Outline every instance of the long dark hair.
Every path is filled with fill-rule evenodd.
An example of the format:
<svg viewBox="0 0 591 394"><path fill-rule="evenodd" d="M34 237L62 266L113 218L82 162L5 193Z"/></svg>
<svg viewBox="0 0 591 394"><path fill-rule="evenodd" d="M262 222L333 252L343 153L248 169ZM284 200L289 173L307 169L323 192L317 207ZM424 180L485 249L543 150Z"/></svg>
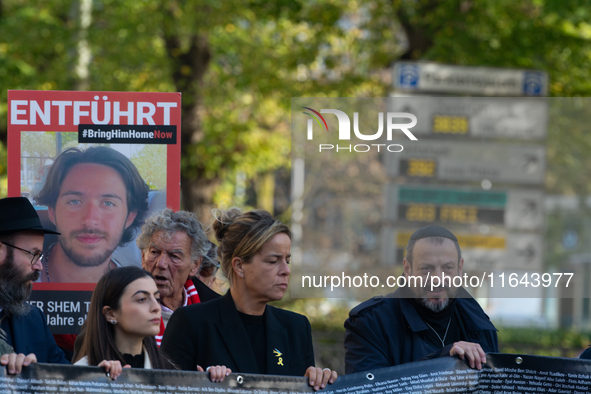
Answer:
<svg viewBox="0 0 591 394"><path fill-rule="evenodd" d="M115 311L121 308L121 297L126 287L135 280L145 277L154 278L150 273L136 266L128 266L109 271L99 280L93 293L86 323L86 329L79 357L87 356L88 364L96 366L103 360L118 360L125 366L125 362L121 353L117 348L115 340L115 330L113 325L108 323L103 314L103 307L108 306ZM154 337L148 336L143 339L143 346L147 353L154 369L176 369L173 363L159 351Z"/></svg>

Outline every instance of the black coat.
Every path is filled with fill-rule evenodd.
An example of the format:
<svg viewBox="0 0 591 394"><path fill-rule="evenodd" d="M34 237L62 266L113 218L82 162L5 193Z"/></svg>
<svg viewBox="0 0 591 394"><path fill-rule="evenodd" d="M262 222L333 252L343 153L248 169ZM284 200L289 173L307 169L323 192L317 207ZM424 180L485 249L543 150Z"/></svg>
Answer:
<svg viewBox="0 0 591 394"><path fill-rule="evenodd" d="M191 279L196 289L200 299L201 303L207 302L211 300L216 299L222 296L210 288L199 279L196 277L192 277Z"/></svg>
<svg viewBox="0 0 591 394"><path fill-rule="evenodd" d="M345 323L346 332L345 337L345 370L346 374L393 366L423 359L449 355L451 345L438 349L425 339L429 329L409 299L400 297L400 289L388 296L372 298L353 309ZM468 336L461 340L480 344L485 353L498 352L497 330L479 305L463 288L458 288L458 297L467 297L457 299L456 308Z"/></svg>
<svg viewBox="0 0 591 394"><path fill-rule="evenodd" d="M229 291L226 295L218 299L177 309L173 314L166 328L160 349L172 359L178 367L184 370L196 370L197 365L205 368L212 365L224 365L231 368L233 372L282 375L303 376L307 368L314 365L314 359L311 329L308 319L304 316L267 305L265 317L266 337L266 350L267 371L259 371L248 337Z"/></svg>

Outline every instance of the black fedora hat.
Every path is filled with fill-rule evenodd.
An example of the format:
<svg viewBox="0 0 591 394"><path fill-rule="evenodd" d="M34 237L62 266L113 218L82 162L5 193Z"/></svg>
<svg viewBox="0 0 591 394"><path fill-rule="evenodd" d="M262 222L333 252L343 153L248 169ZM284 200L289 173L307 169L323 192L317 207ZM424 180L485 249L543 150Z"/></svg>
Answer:
<svg viewBox="0 0 591 394"><path fill-rule="evenodd" d="M43 227L36 211L28 199L24 197L11 197L9 198L0 199L0 234L11 233L22 231L31 230L40 231L46 234L55 234L60 235L60 233Z"/></svg>

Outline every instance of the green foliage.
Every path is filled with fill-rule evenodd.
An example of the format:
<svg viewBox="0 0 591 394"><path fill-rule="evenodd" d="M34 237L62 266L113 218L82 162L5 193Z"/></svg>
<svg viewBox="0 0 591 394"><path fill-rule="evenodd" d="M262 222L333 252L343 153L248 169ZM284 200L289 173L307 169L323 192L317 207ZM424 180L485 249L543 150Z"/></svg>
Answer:
<svg viewBox="0 0 591 394"><path fill-rule="evenodd" d="M72 89L71 71L74 59L75 37L76 27L75 12L76 1L49 0L47 1L3 1L0 19L0 79L2 86L0 90L0 123L3 130L6 124L6 111L7 89L31 89L38 90L61 89Z"/></svg>
<svg viewBox="0 0 591 394"><path fill-rule="evenodd" d="M0 143L0 174L4 174L6 173L7 153L6 146L5 148L4 144ZM0 196L6 195L4 194L6 193L2 194L1 190L3 189L0 186Z"/></svg>
<svg viewBox="0 0 591 394"><path fill-rule="evenodd" d="M556 98L551 100L547 147L548 164L549 170L547 174L547 189L553 194L567 194L585 196L591 193L591 174L588 170L591 165L591 158L589 154L591 147L591 140L588 127L591 120L588 109L590 104L589 98Z"/></svg>
<svg viewBox="0 0 591 394"><path fill-rule="evenodd" d="M7 186L6 165L7 159L6 154L7 152L5 148L4 144L0 143L0 174L4 174L0 176L0 198L3 198L7 196Z"/></svg>
<svg viewBox="0 0 591 394"><path fill-rule="evenodd" d="M305 298L295 299L291 299L287 296L281 301L273 303L274 306L280 307L298 313L305 315L310 321L313 331L339 333L344 332L344 322L348 316L349 310L353 307L346 300L338 299Z"/></svg>
<svg viewBox="0 0 591 394"><path fill-rule="evenodd" d="M139 151L134 153L131 158L132 162L134 163L144 180L149 186L151 190L166 190L166 171L167 167L166 158L166 145L146 145Z"/></svg>
<svg viewBox="0 0 591 394"><path fill-rule="evenodd" d="M551 74L551 95L583 95L591 92L591 82L588 77L591 30L588 9L583 1L535 0L437 1L433 0L407 1L363 0L275 1L143 0L93 0L92 23L86 35L92 56L89 68L88 90L175 91L175 81L193 76L195 71L187 61L195 36L204 39L210 55L201 84L196 88L202 101L199 113L200 128L196 130L182 160L183 177L216 181L233 180L239 172L249 178L290 165L290 141L289 114L291 97L385 96L389 94L390 66L398 58L421 59L457 64L546 69ZM6 125L6 89L74 89L78 83L74 71L78 56L77 49L81 36L79 1L42 1L2 0L0 19L0 125ZM179 38L178 47L171 52L167 45L172 38ZM194 101L195 97L183 91L183 103ZM560 151L554 157L559 162L569 156ZM572 143L583 149L587 140Z"/></svg>
<svg viewBox="0 0 591 394"><path fill-rule="evenodd" d="M199 111L199 127L184 132L194 133L182 159L182 172L185 179L221 180L235 178L237 171L249 177L290 166L290 137L289 118L290 96L351 96L362 90L382 94L378 79L366 85L368 68L356 42L361 30L341 24L343 15L359 13L359 3L340 0L304 1L249 1L247 7L243 1L173 0L169 1L155 0L134 1L94 0L91 21L86 37L92 56L86 90L174 91L179 82L197 75L190 58L193 45L200 40L204 41L211 59L195 63L205 68L203 80L188 81L202 101ZM0 18L0 78L5 89L0 90L0 124L6 124L6 89L72 89L79 86L74 71L78 58L78 45L82 36L79 10L80 2L36 1L25 3L19 0L3 0ZM183 92L183 103L187 104L199 99L190 92ZM176 40L178 45L171 49L170 43Z"/></svg>
<svg viewBox="0 0 591 394"><path fill-rule="evenodd" d="M550 73L551 96L582 96L591 93L591 82L588 77L588 70L591 65L591 40L588 2L577 0L566 1L556 0L492 0L474 1L456 0L442 1L428 0L391 2L385 1L367 0L361 2L370 15L363 27L371 33L366 37L370 48L370 59L373 67L384 67L399 58L428 60L461 65L541 69Z"/></svg>
<svg viewBox="0 0 591 394"><path fill-rule="evenodd" d="M504 353L517 353L561 357L577 357L586 348L591 345L591 333L581 333L571 330L549 330L537 328L506 328L499 328L498 336L500 351Z"/></svg>
<svg viewBox="0 0 591 394"><path fill-rule="evenodd" d="M39 132L25 132L21 134L21 151L26 152L27 156L46 157L55 157L56 155L55 133Z"/></svg>

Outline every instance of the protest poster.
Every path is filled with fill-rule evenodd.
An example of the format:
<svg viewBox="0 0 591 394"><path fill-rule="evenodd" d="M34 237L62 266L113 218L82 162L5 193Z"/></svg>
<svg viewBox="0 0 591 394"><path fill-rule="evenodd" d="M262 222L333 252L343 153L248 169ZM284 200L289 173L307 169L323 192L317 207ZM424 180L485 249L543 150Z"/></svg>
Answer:
<svg viewBox="0 0 591 394"><path fill-rule="evenodd" d="M106 92L78 91L8 91L8 197L25 196L31 201L45 226L60 231L62 236L45 236L43 264L40 282L35 284L30 302L43 310L53 334L76 334L84 321L92 292L101 272L121 266L134 265L141 266L141 254L134 240L145 217L166 207L178 210L180 206L180 93Z"/></svg>
<svg viewBox="0 0 591 394"><path fill-rule="evenodd" d="M424 394L463 393L492 394L540 393L581 394L591 392L591 362L585 360L553 357L494 353L487 355L487 362L481 370L472 369L457 357L446 357L409 363L391 367L341 376L332 384L318 392L330 394L388 394L403 393ZM314 391L307 383L307 378L301 377L233 373L220 383L212 383L206 373L181 371L132 369L125 369L116 381L110 380L101 368L40 364L36 364L24 369L22 374L17 376L6 375L5 368L0 368L0 392L11 394L66 392L89 392L121 394L151 393L156 394L181 393L191 393L292 394Z"/></svg>

